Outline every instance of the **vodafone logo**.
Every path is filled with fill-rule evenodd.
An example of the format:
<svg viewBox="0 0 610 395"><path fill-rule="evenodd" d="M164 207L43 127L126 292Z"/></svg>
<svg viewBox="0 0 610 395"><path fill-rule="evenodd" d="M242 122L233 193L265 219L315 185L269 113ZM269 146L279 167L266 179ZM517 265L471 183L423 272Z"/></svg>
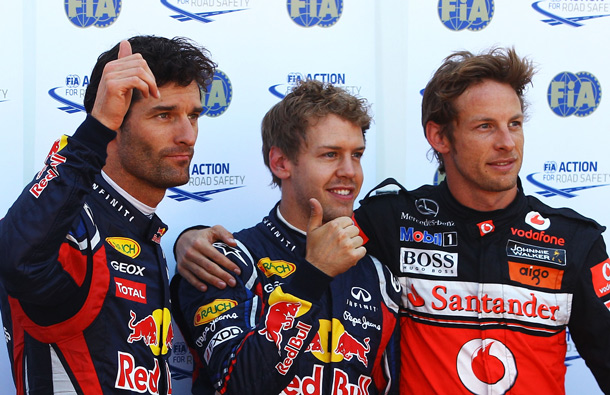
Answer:
<svg viewBox="0 0 610 395"><path fill-rule="evenodd" d="M529 225L538 230L545 230L549 228L550 224L550 220L541 216L538 212L532 211L526 215L525 222Z"/></svg>
<svg viewBox="0 0 610 395"><path fill-rule="evenodd" d="M473 393L478 394L486 393L503 394L513 387L518 373L513 353L501 342L495 339L487 338L489 339L472 339L463 345L458 354L456 364L458 375L461 381L466 388Z"/></svg>
<svg viewBox="0 0 610 395"><path fill-rule="evenodd" d="M484 236L495 231L495 227L492 220L487 220L489 221L485 221L478 224L476 225L479 227L480 235Z"/></svg>
<svg viewBox="0 0 610 395"><path fill-rule="evenodd" d="M610 281L610 263L607 261L603 263L602 270L602 274L604 278L608 281Z"/></svg>

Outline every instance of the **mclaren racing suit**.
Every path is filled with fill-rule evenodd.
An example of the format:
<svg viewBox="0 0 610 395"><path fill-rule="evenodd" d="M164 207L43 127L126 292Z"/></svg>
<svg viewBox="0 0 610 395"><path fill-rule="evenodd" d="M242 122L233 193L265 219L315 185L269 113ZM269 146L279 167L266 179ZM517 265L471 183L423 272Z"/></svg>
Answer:
<svg viewBox="0 0 610 395"><path fill-rule="evenodd" d="M452 197L445 182L438 186L424 186L410 193L405 190L365 197L355 215L355 220L368 240L367 251L388 265L395 275L399 276L403 287L401 310L401 394L564 394L566 331L568 326L578 350L592 371L603 391L610 394L610 263L601 234L605 228L569 209L554 209L521 192L506 209L488 212L479 212L463 206ZM390 179L375 189L397 182Z"/></svg>
<svg viewBox="0 0 610 395"><path fill-rule="evenodd" d="M100 171L105 161L107 144L116 134L89 116L71 137L64 136L56 142L48 156L44 167L26 188L0 223L0 298L4 328L17 394L111 394L166 394L172 391L167 359L173 336L169 307L169 281L166 263L159 242L167 227L157 216L149 218L136 209L102 178Z"/></svg>
<svg viewBox="0 0 610 395"><path fill-rule="evenodd" d="M321 395L397 393L399 338L397 317L400 288L395 277L374 258L367 256L346 272L333 278L326 275L305 260L306 235L286 223L274 209L255 227L235 233L239 248L233 248L221 243L215 243L216 247L242 268L236 287L219 290L211 286L204 294L176 275L172 281L172 298L175 318L200 366L196 367L193 388L195 394L212 393L208 381L222 394L317 394Z"/></svg>

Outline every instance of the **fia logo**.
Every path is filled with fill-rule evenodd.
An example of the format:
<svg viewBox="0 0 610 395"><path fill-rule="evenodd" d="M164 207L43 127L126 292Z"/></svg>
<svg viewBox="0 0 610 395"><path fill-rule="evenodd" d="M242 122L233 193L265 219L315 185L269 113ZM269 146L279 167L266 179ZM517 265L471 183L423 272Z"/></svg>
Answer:
<svg viewBox="0 0 610 395"><path fill-rule="evenodd" d="M65 0L64 6L67 17L76 27L86 28L92 25L102 28L113 24L117 19L122 7L122 0Z"/></svg>
<svg viewBox="0 0 610 395"><path fill-rule="evenodd" d="M297 24L303 27L319 26L322 27L329 27L337 23L343 11L343 0L287 0L287 8L290 18Z"/></svg>
<svg viewBox="0 0 610 395"><path fill-rule="evenodd" d="M551 81L548 88L547 96L549 105L552 111L559 116L566 117L573 115L579 117L583 117L591 114L599 106L601 98L601 87L599 82L595 76L588 72L581 72L575 73L567 72L563 72L556 75Z"/></svg>
<svg viewBox="0 0 610 395"><path fill-rule="evenodd" d="M495 7L494 0L439 0L438 5L438 14L441 21L445 26L451 30L458 31L465 29L476 31L483 29L489 24L493 16Z"/></svg>
<svg viewBox="0 0 610 395"><path fill-rule="evenodd" d="M228 108L231 102L233 93L231 81L225 73L217 69L216 70L212 82L208 85L205 93L202 97L204 101L203 103L203 111L202 115L205 115L209 117L216 117L222 115Z"/></svg>

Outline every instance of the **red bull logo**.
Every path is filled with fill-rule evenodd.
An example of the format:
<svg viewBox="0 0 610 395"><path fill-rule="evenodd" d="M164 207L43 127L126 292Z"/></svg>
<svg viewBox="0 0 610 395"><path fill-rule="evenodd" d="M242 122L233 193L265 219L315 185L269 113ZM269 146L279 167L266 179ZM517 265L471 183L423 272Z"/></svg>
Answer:
<svg viewBox="0 0 610 395"><path fill-rule="evenodd" d="M158 386L161 373L158 360L155 359L153 371L141 366L136 366L134 357L130 353L125 353L118 351L118 367L117 376L115 382L115 388L125 390L134 391L140 393L159 394ZM171 395L171 386L168 392ZM170 374L168 368L168 379Z"/></svg>
<svg viewBox="0 0 610 395"><path fill-rule="evenodd" d="M308 346L306 350L306 352L317 352L323 354L326 352L322 346L319 333L316 333L316 334L309 345Z"/></svg>
<svg viewBox="0 0 610 395"><path fill-rule="evenodd" d="M162 355L167 354L168 350L172 348L172 344L174 336L171 320L171 314L167 308L154 310L151 314L136 322L136 313L130 310L130 319L128 326L131 332L126 341L131 344L140 340L149 347L154 355Z"/></svg>
<svg viewBox="0 0 610 395"><path fill-rule="evenodd" d="M278 348L278 353L281 348L282 338L282 331L289 329L293 327L295 318L302 303L294 302L277 302L271 306L267 314L265 328L261 329L259 333L266 336L267 340L274 342Z"/></svg>
<svg viewBox="0 0 610 395"><path fill-rule="evenodd" d="M284 349L287 354L286 358L281 362L276 365L276 368L279 373L283 375L286 375L294 360L298 355L312 327L309 325L302 322L298 322L296 326L298 330L297 334L289 339Z"/></svg>
<svg viewBox="0 0 610 395"><path fill-rule="evenodd" d="M343 332L339 338L337 346L333 353L342 355L345 359L349 361L355 356L365 367L369 365L368 364L367 354L370 350L370 344L369 346L370 338L364 338L364 345L357 340L351 335L347 332Z"/></svg>
<svg viewBox="0 0 610 395"><path fill-rule="evenodd" d="M57 167L66 162L67 158L57 153L67 145L67 136L63 135L61 139L57 140L52 147L45 161L45 165L41 171L37 174L36 179L40 180L30 188L30 192L34 197L38 198L40 195L48 185L50 181L59 176L59 173Z"/></svg>
<svg viewBox="0 0 610 395"><path fill-rule="evenodd" d="M320 365L314 365L312 375L303 377L295 376L290 383L281 394L292 395L322 395L325 393L322 387L323 381L323 367ZM331 394L360 395L370 395L369 388L373 380L368 376L360 375L357 383L350 383L349 375L340 369L336 368L333 370L332 387Z"/></svg>

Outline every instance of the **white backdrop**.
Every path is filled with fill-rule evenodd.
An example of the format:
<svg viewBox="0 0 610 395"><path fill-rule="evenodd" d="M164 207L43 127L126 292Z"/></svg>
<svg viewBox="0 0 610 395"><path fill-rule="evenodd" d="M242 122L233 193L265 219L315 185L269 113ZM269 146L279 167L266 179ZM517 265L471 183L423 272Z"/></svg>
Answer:
<svg viewBox="0 0 610 395"><path fill-rule="evenodd" d="M71 134L83 119L82 95L96 57L122 39L139 34L189 37L208 48L220 71L213 96L208 99L208 116L202 117L190 184L168 193L158 212L171 228L162 240L172 270L175 264L170 250L178 233L188 225L221 223L233 231L254 224L266 213L280 194L269 186L270 178L260 155L260 122L262 117L296 79L308 77L334 82L371 101L376 121L367 135L367 151L364 158L365 192L387 176L394 176L409 189L433 181L436 165L427 159L428 148L420 122L421 91L444 57L456 49L477 52L492 46L514 46L519 54L530 56L538 66L533 88L526 94L530 105L530 119L526 124L526 154L521 176L525 190L553 206L568 206L605 224L610 224L610 212L603 203L610 190L610 159L604 153L610 121L601 92L610 86L610 59L604 39L610 31L610 0L409 0L42 0L34 1L4 1L0 3L0 32L3 38L3 55L0 64L0 116L3 124L0 160L2 165L0 211L2 217L25 184L41 166L51 144L61 133ZM587 369L569 342L567 394L600 392ZM177 337L172 357L175 394L188 393L190 358L182 340ZM6 349L0 347L0 382L8 389L12 383ZM179 195L202 196L211 200L173 199Z"/></svg>

